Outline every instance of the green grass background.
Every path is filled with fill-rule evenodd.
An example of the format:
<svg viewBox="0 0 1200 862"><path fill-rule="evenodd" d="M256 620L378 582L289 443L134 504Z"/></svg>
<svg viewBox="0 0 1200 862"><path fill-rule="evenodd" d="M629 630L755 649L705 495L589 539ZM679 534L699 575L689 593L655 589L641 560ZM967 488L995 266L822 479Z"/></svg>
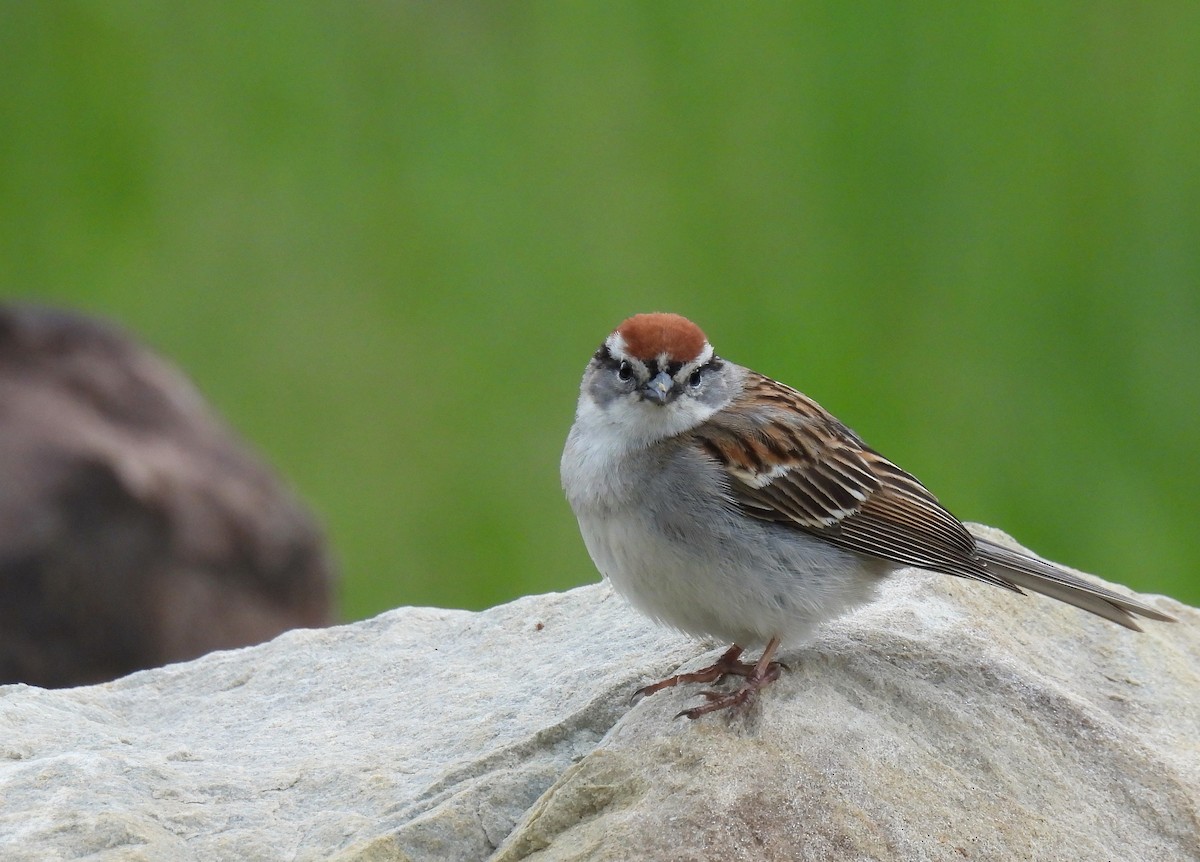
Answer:
<svg viewBox="0 0 1200 862"><path fill-rule="evenodd" d="M803 389L931 487L958 516L1000 525L1043 554L1142 588L1197 602L1200 276L1200 4L1083 2L738 4L681 2L147 3L106 1L0 5L0 293L86 309L123 322L185 368L228 419L292 481L326 523L344 572L343 615L352 619L405 603L479 608L522 594L563 588L597 579L558 486L557 463L587 356L618 321L635 311L678 310L705 326L719 353Z"/></svg>

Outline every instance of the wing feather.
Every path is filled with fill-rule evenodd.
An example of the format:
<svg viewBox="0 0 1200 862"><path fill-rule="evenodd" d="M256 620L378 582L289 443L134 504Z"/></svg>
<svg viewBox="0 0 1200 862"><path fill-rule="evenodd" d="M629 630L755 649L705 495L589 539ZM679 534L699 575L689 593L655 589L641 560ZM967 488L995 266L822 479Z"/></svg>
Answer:
<svg viewBox="0 0 1200 862"><path fill-rule="evenodd" d="M1132 628L1138 628L1133 615L1168 621L1173 618L1154 608L1087 581L1058 566L975 537L917 479L865 445L858 436L811 399L781 383L751 372L741 398L749 401L740 409L722 411L693 432L697 445L725 469L733 498L749 516L792 526L843 548L886 560L986 582L1019 593L1029 588Z"/></svg>
<svg viewBox="0 0 1200 862"><path fill-rule="evenodd" d="M883 558L904 565L913 565L990 582L1016 590L1015 586L991 574L977 555L973 538L918 480L866 446L857 435L812 400L798 392L761 375L752 375L744 397L758 400L757 409L723 411L695 432L699 445L726 469L734 499L753 517L788 524L850 550Z"/></svg>

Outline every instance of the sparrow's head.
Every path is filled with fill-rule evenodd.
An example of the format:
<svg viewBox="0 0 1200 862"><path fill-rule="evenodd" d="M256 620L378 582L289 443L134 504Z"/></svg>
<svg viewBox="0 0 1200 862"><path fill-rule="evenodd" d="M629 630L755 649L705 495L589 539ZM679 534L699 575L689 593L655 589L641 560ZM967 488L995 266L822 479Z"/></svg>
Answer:
<svg viewBox="0 0 1200 862"><path fill-rule="evenodd" d="M649 442L680 434L700 424L731 401L731 390L741 378L738 367L717 358L703 331L688 319L673 313L638 314L622 322L606 339L593 356L582 382L580 410L596 409L608 425L616 425L632 441Z"/></svg>

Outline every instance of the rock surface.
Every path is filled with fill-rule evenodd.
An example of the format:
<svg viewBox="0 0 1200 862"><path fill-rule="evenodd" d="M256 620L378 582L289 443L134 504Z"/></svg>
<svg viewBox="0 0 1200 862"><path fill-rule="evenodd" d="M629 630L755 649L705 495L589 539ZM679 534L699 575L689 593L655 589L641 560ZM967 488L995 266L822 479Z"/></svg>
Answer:
<svg viewBox="0 0 1200 862"><path fill-rule="evenodd" d="M227 425L179 370L118 327L72 312L0 303L0 684L22 682L49 688L105 682L141 669L194 658L210 651L263 643L289 628L325 625L333 621L335 570L316 520L276 474Z"/></svg>
<svg viewBox="0 0 1200 862"><path fill-rule="evenodd" d="M673 714L697 701L695 685L668 690L629 706L635 687L716 655L637 616L603 584L521 600L481 613L410 608L342 628L290 632L265 645L221 653L87 688L52 691L18 685L0 688L0 858L7 860L523 860L1185 860L1200 856L1200 612L1162 598L1154 603L1181 620L1132 633L1051 600L1021 597L943 576L907 571L887 583L878 602L827 626L814 642L783 654L790 668L747 715L675 721Z"/></svg>

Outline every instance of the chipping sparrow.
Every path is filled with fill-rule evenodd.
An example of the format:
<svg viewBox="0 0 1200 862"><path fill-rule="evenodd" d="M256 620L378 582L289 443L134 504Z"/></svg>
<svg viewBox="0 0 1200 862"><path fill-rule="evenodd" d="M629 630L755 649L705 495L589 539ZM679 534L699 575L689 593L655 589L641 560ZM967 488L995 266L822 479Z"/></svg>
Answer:
<svg viewBox="0 0 1200 862"><path fill-rule="evenodd" d="M1137 630L1133 615L1169 622L1171 616L1089 582L1053 564L973 536L919 481L881 456L813 400L791 388L716 356L700 328L675 314L641 314L625 320L598 348L584 372L576 415L561 461L561 481L596 567L633 606L654 619L696 636L718 638L734 644L714 665L696 673L675 676L638 690L643 696L682 682L712 682L732 673L745 679L730 693L705 691L707 703L679 714L691 717L750 702L760 688L777 678L781 665L771 659L781 643L801 641L819 624L871 599L882 577L911 565L981 581L1020 593L1026 587ZM761 658L754 665L738 661L744 647L765 644Z"/></svg>

